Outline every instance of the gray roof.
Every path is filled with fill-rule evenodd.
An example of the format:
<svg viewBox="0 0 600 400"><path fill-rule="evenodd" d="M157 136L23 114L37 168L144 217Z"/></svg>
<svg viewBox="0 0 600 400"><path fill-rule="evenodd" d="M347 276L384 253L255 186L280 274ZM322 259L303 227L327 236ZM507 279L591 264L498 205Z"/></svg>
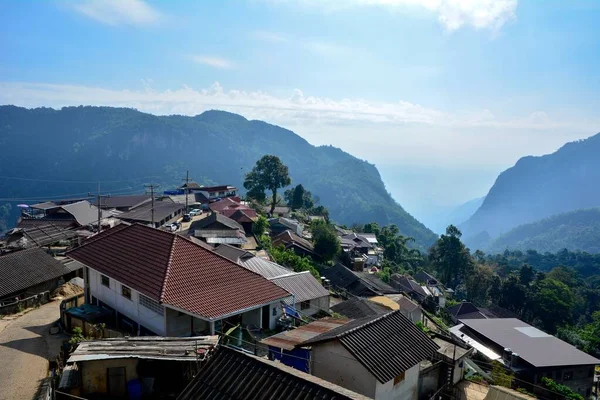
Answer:
<svg viewBox="0 0 600 400"><path fill-rule="evenodd" d="M44 202L35 204L28 206L31 208L43 210L54 209L52 208L57 208L60 206L55 203L50 201L46 201L48 202Z"/></svg>
<svg viewBox="0 0 600 400"><path fill-rule="evenodd" d="M397 289L405 292L410 294L411 293L415 294L422 298L429 296L420 285L411 277L398 274L392 274L390 284Z"/></svg>
<svg viewBox="0 0 600 400"><path fill-rule="evenodd" d="M509 348L521 358L536 367L583 365L591 365L600 364L599 360L579 350L573 346L526 323L516 318L499 318L497 319L470 319L461 321L467 328L495 343L501 348Z"/></svg>
<svg viewBox="0 0 600 400"><path fill-rule="evenodd" d="M423 270L421 270L414 275L414 279L418 282L422 282L427 284L431 282L433 284L437 284L438 282L437 278L436 278L430 274Z"/></svg>
<svg viewBox="0 0 600 400"><path fill-rule="evenodd" d="M84 226L91 224L97 223L98 217L98 208L86 200L69 204L63 205L62 204L61 208L73 216L79 225Z"/></svg>
<svg viewBox="0 0 600 400"><path fill-rule="evenodd" d="M68 359L68 363L77 362L99 360L133 358L142 359L196 362L198 358L203 358L205 354L215 347L218 341L218 336L181 337L166 337L147 336L143 337L135 337L115 338L86 341L81 342Z"/></svg>
<svg viewBox="0 0 600 400"><path fill-rule="evenodd" d="M308 240L299 236L294 232L290 230L286 230L272 238L272 242L275 243L282 242L288 244L296 244L305 249L311 252L314 251L314 247L312 243Z"/></svg>
<svg viewBox="0 0 600 400"><path fill-rule="evenodd" d="M386 383L398 375L425 360L432 358L439 348L424 332L398 311L394 311L384 315L355 320L316 337L302 344L305 345L315 345L322 342L333 340L338 340L380 383Z"/></svg>
<svg viewBox="0 0 600 400"><path fill-rule="evenodd" d="M331 311L338 313L347 318L355 319L385 314L391 312L391 309L380 304L363 298L352 298L337 304L331 307Z"/></svg>
<svg viewBox="0 0 600 400"><path fill-rule="evenodd" d="M295 302L297 303L322 297L329 296L329 291L323 287L309 271L303 271L305 272L293 273L273 278L270 278L271 281L288 292L295 296Z"/></svg>
<svg viewBox="0 0 600 400"><path fill-rule="evenodd" d="M240 260L239 264L245 268L254 272L268 279L292 273L292 271L278 264L271 261L266 260L260 257L256 257L256 256L248 259Z"/></svg>
<svg viewBox="0 0 600 400"><path fill-rule="evenodd" d="M119 215L118 218L126 220L143 222L148 223L152 222L152 207L151 203L146 203L139 207ZM154 221L159 222L175 212L184 208L181 204L169 202L170 201L155 201L154 206Z"/></svg>
<svg viewBox="0 0 600 400"><path fill-rule="evenodd" d="M24 291L28 288L60 277L71 271L59 261L55 259L40 248L31 249L18 251L0 256L0 298Z"/></svg>
<svg viewBox="0 0 600 400"><path fill-rule="evenodd" d="M204 218L193 222L190 227L190 229L197 230L202 230L211 225L216 223L224 226L230 229L235 230L244 231L244 228L237 222L221 214L216 212L212 212L211 214Z"/></svg>
<svg viewBox="0 0 600 400"><path fill-rule="evenodd" d="M77 231L64 228L60 226L54 225L49 221L46 225L42 225L29 228L15 228L8 233L6 241L8 246L11 247L27 248L44 246L63 240L67 240L78 236Z"/></svg>
<svg viewBox="0 0 600 400"><path fill-rule="evenodd" d="M226 244L222 244L215 249L213 249L214 252L232 261L237 263L241 260L243 260L254 257L254 255L246 250Z"/></svg>
<svg viewBox="0 0 600 400"><path fill-rule="evenodd" d="M348 319L344 319L322 318L290 330L284 331L262 340L261 343L267 345L285 349L286 350L292 350L297 346L317 336L350 322Z"/></svg>
<svg viewBox="0 0 600 400"><path fill-rule="evenodd" d="M478 308L470 302L465 301L448 308L447 307L447 312L453 316L461 319L464 315L476 313L480 313ZM480 318L485 318L482 313Z"/></svg>
<svg viewBox="0 0 600 400"><path fill-rule="evenodd" d="M142 194L140 195L116 196L104 197L101 201L101 208L118 208L125 207L134 208L143 204L151 201L151 195Z"/></svg>
<svg viewBox="0 0 600 400"><path fill-rule="evenodd" d="M420 306L411 301L409 298L402 295L396 302L399 304L400 310L408 312L411 312L416 310L420 308Z"/></svg>
<svg viewBox="0 0 600 400"><path fill-rule="evenodd" d="M395 294L400 292L399 290L391 286L386 283L374 273L351 271L360 278L376 291L385 294Z"/></svg>
<svg viewBox="0 0 600 400"><path fill-rule="evenodd" d="M205 366L179 396L177 400L219 399L238 400L265 400L278 399L295 400L316 399L323 400L368 399L363 396L316 377L278 363L267 360L226 347L221 346Z"/></svg>

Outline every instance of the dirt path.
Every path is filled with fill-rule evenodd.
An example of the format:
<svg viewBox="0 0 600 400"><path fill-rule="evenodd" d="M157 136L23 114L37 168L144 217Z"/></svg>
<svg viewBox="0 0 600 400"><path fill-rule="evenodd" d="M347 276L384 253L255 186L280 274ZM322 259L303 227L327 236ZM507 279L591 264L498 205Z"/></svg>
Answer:
<svg viewBox="0 0 600 400"><path fill-rule="evenodd" d="M52 359L59 353L61 344L65 337L61 335L49 335L49 328L59 317L59 307L60 301L53 301L14 319L8 319L0 320L0 400L28 400L33 399L38 389L40 380L47 376L49 363L47 359Z"/></svg>

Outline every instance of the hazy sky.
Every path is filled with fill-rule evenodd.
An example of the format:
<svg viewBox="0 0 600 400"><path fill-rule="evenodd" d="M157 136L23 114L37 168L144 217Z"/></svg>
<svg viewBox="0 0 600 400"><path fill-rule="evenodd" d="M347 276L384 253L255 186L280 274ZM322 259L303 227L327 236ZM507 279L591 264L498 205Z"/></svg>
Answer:
<svg viewBox="0 0 600 400"><path fill-rule="evenodd" d="M225 109L292 129L314 144L332 144L379 166L389 190L405 207L417 215L432 204L455 204L485 194L498 173L524 155L549 153L567 141L586 137L600 131L600 28L600 1L446 0L324 0L172 1L110 0L66 1L0 2L0 103L26 106L101 105L126 106L157 114L197 114L207 109Z"/></svg>

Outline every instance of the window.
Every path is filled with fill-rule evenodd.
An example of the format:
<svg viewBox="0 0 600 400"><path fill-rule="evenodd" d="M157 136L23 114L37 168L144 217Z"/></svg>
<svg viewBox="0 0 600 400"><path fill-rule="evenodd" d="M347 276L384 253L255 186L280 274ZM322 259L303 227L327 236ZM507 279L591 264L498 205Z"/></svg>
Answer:
<svg viewBox="0 0 600 400"><path fill-rule="evenodd" d="M140 293L139 296L139 303L144 307L160 315L164 315L164 308L156 301Z"/></svg>
<svg viewBox="0 0 600 400"><path fill-rule="evenodd" d="M571 381L573 378L573 371L565 371L563 374L563 381Z"/></svg>
<svg viewBox="0 0 600 400"><path fill-rule="evenodd" d="M310 301L308 300L306 301L304 301L300 303L300 308L301 310L305 310L310 308Z"/></svg>
<svg viewBox="0 0 600 400"><path fill-rule="evenodd" d="M101 284L107 287L110 287L110 281L108 277L104 275L101 275Z"/></svg>
<svg viewBox="0 0 600 400"><path fill-rule="evenodd" d="M273 307L272 312L272 316L276 316L277 314L277 308L275 307Z"/></svg>
<svg viewBox="0 0 600 400"><path fill-rule="evenodd" d="M394 379L394 386L398 384L404 380L405 378L405 372L400 373L402 374L397 375Z"/></svg>
<svg viewBox="0 0 600 400"><path fill-rule="evenodd" d="M123 285L121 285L122 291L121 289L122 295L122 296L130 300L131 300L131 289Z"/></svg>

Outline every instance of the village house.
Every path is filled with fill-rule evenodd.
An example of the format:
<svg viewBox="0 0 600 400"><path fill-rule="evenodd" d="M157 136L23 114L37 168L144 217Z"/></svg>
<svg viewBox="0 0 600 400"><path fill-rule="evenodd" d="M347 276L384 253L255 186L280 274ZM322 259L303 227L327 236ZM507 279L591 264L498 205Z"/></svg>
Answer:
<svg viewBox="0 0 600 400"><path fill-rule="evenodd" d="M91 239L84 245L69 252L69 256L84 265L85 295L86 303L100 306L114 313L118 328L123 326L142 335L189 336L222 332L227 326L241 324L273 329L282 312L281 302L291 296L288 292L261 276L181 236L141 225L137 224L129 226L117 226Z"/></svg>
<svg viewBox="0 0 600 400"><path fill-rule="evenodd" d="M98 208L86 200L78 200L67 201L45 202L27 206L22 209L21 216L18 221L16 227L25 229L34 227L52 225L66 229L72 229L85 228L97 225L99 213ZM101 223L104 224L105 215L100 211L101 219Z"/></svg>
<svg viewBox="0 0 600 400"><path fill-rule="evenodd" d="M289 218L291 217L291 213L292 211L290 207L284 206L276 206L274 209L273 213L271 215L271 206L268 205L263 207L263 211L268 215L270 215L274 218Z"/></svg>
<svg viewBox="0 0 600 400"><path fill-rule="evenodd" d="M117 216L120 220L132 223L136 223L154 227L157 228L173 223L182 217L185 208L180 204L169 201L155 201L153 206L152 203L145 203L129 211L118 214Z"/></svg>
<svg viewBox="0 0 600 400"><path fill-rule="evenodd" d="M362 297L371 297L389 294L397 294L401 291L389 285L382 280L375 274L371 274L367 272L361 272L353 271L339 262L335 266L328 268L322 268L320 272L324 276L329 280L332 287L337 290L352 295Z"/></svg>
<svg viewBox="0 0 600 400"><path fill-rule="evenodd" d="M392 274L390 282L390 285L397 289L399 291L406 294L411 298L420 304L431 298L431 293L422 286L417 283L413 278L407 275L396 274Z"/></svg>
<svg viewBox="0 0 600 400"><path fill-rule="evenodd" d="M278 234L274 235L272 234L272 245L275 247L282 246L293 251L297 255L310 257L316 260L320 260L320 258L314 251L314 247L312 243L308 240L298 235L291 230L285 230Z"/></svg>
<svg viewBox="0 0 600 400"><path fill-rule="evenodd" d="M534 385L540 385L542 377L547 377L552 379L556 382L567 386L577 393L586 398L590 396L594 380L594 366L600 364L600 360L593 357L579 350L573 346L526 323L515 318L496 318L494 319L462 319L460 324L449 329L454 337L473 347L488 359L501 362L521 379ZM536 393L536 386L531 386L529 391Z"/></svg>
<svg viewBox="0 0 600 400"><path fill-rule="evenodd" d="M8 249L23 249L48 246L56 244L70 246L78 241L78 239L88 237L94 233L86 230L74 230L61 227L48 222L48 225L41 225L28 228L14 228L8 231L4 239L4 247Z"/></svg>
<svg viewBox="0 0 600 400"><path fill-rule="evenodd" d="M366 299L366 298L353 297L331 307L331 311L341 315L341 316L352 319L358 319L371 316L388 314L387 313L394 311L390 308L377 302Z"/></svg>
<svg viewBox="0 0 600 400"><path fill-rule="evenodd" d="M114 196L102 197L100 203L100 207L104 210L115 210L123 212L131 211L131 210L151 202L151 196L146 194L140 194L138 195Z"/></svg>
<svg viewBox="0 0 600 400"><path fill-rule="evenodd" d="M0 256L0 314L7 314L17 312L19 302L33 296L41 296L45 293L44 299L38 298L35 304L40 304L49 300L49 293L59 285L75 275L76 271L52 257L39 247L13 252Z"/></svg>
<svg viewBox="0 0 600 400"><path fill-rule="evenodd" d="M289 230L297 236L302 237L304 229L304 225L296 220L280 217L278 218L273 218L269 219L270 229L272 238L282 233Z"/></svg>
<svg viewBox="0 0 600 400"><path fill-rule="evenodd" d="M97 396L102 395L117 398L121 397L140 398L134 396L159 396L182 391L212 354L218 342L218 336L206 336L183 338L153 337L129 337L108 339L88 340L81 342L69 357L58 387L61 392L77 396Z"/></svg>
<svg viewBox="0 0 600 400"><path fill-rule="evenodd" d="M205 218L195 221L191 225L189 229L191 235L206 242L211 245L229 244L231 245L240 246L247 242L245 234L244 227L237 222L217 212L213 212Z"/></svg>
<svg viewBox="0 0 600 400"><path fill-rule="evenodd" d="M383 296L378 296L370 298L371 301L388 307L393 310L399 310L402 314L413 322L413 323L422 322L423 314L420 306L412 301L407 296L400 294L390 294Z"/></svg>
<svg viewBox="0 0 600 400"><path fill-rule="evenodd" d="M382 399L417 400L418 393L420 362L434 358L439 346L397 310L384 315L378 315L355 320L301 343L302 347L311 346L310 368L311 374L377 400Z"/></svg>
<svg viewBox="0 0 600 400"><path fill-rule="evenodd" d="M345 388L279 363L267 360L221 345L217 350L215 355L210 358L207 364L179 396L176 400L218 399L241 400L271 400L275 399L296 400L314 399L327 400L368 400L368 398Z"/></svg>
<svg viewBox="0 0 600 400"><path fill-rule="evenodd" d="M202 186L194 182L190 181L179 188L188 193L198 193L204 196L209 202L216 200L220 198L231 197L237 197L237 188L233 186L229 185L207 186Z"/></svg>
<svg viewBox="0 0 600 400"><path fill-rule="evenodd" d="M239 201L236 201L237 198L225 198L210 204L211 211L219 213L239 223L243 227L246 234L250 236L253 232L253 222L258 218L256 211Z"/></svg>

